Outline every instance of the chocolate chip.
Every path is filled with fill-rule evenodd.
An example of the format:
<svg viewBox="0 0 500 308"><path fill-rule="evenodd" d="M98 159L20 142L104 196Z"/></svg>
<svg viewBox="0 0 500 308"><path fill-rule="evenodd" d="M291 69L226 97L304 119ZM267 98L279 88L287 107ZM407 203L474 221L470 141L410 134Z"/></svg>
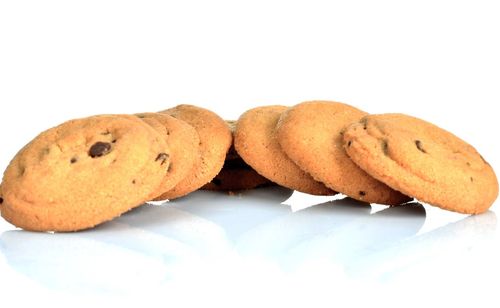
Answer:
<svg viewBox="0 0 500 308"><path fill-rule="evenodd" d="M168 160L169 156L169 154L165 153L160 153L155 160L156 161L162 160L161 161L161 165L162 165Z"/></svg>
<svg viewBox="0 0 500 308"><path fill-rule="evenodd" d="M114 138L112 141L113 144L117 142L116 138L115 140Z"/></svg>
<svg viewBox="0 0 500 308"><path fill-rule="evenodd" d="M347 146L350 147L352 143L352 141L348 141L348 142Z"/></svg>
<svg viewBox="0 0 500 308"><path fill-rule="evenodd" d="M361 196L365 196L366 194L367 193L363 191L359 191L359 195Z"/></svg>
<svg viewBox="0 0 500 308"><path fill-rule="evenodd" d="M76 157L72 157L74 158L71 158L70 163L72 164L77 162L77 158Z"/></svg>
<svg viewBox="0 0 500 308"><path fill-rule="evenodd" d="M427 153L425 149L424 149L421 141L419 140L415 140L415 143L418 150L424 153Z"/></svg>
<svg viewBox="0 0 500 308"><path fill-rule="evenodd" d="M132 184L136 184L136 180L134 180L136 179L132 180Z"/></svg>
<svg viewBox="0 0 500 308"><path fill-rule="evenodd" d="M388 153L388 142L385 140L383 140L382 143L382 148L384 155L386 155L387 157Z"/></svg>
<svg viewBox="0 0 500 308"><path fill-rule="evenodd" d="M105 155L109 153L111 150L111 144L106 142L97 142L93 145L92 145L88 153L92 158L100 157Z"/></svg>
<svg viewBox="0 0 500 308"><path fill-rule="evenodd" d="M4 200L1 196L0 199L0 204L2 204Z"/></svg>

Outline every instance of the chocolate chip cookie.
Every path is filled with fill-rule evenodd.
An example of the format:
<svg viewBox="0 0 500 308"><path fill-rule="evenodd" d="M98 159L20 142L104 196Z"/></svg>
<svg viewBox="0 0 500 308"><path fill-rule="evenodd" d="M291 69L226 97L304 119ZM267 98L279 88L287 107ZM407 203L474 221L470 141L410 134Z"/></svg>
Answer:
<svg viewBox="0 0 500 308"><path fill-rule="evenodd" d="M89 228L111 219L147 201L152 192L158 188L167 173L170 161L170 151L163 137L152 128L135 116L121 115L103 115L69 121L43 132L28 144L15 156L4 173L2 188L4 202L1 214L7 221L26 230L45 231L74 231Z"/></svg>
<svg viewBox="0 0 500 308"><path fill-rule="evenodd" d="M372 177L353 163L343 148L342 131L348 125L361 119L367 113L349 105L336 102L322 101L309 101L294 106L282 113L276 129L278 142L283 150L299 167L307 172L314 178L334 190L361 201L372 203L395 205L407 202L411 199Z"/></svg>
<svg viewBox="0 0 500 308"><path fill-rule="evenodd" d="M190 125L183 121L175 118L166 114L156 113L141 113L135 115L158 130L165 139L170 149L170 162L167 174L159 188L153 195L152 199L159 200L165 199L162 195L175 187L178 183L189 175L195 163L199 158L199 139L197 131Z"/></svg>
<svg viewBox="0 0 500 308"><path fill-rule="evenodd" d="M158 199L173 199L181 197L200 188L204 185L208 183L219 173L223 166L227 152L232 143L232 135L230 129L223 119L213 112L203 108L191 105L180 105L173 108L165 110L161 112L183 121L194 127L198 134L200 140L198 148L199 154L193 168L188 175L182 180L171 190L162 194Z"/></svg>
<svg viewBox="0 0 500 308"><path fill-rule="evenodd" d="M348 127L343 136L344 146L348 154L354 162L369 174L393 188L415 198L441 208L462 213L475 214L484 212L492 205L498 194L498 181L492 168L472 146L449 132L433 124L417 118L401 114L383 114L366 116L357 123Z"/></svg>
<svg viewBox="0 0 500 308"><path fill-rule="evenodd" d="M336 193L326 187L322 183L315 181L312 177L297 166L282 150L277 140L275 132L275 128L282 112L288 109L284 106L264 106L249 110L240 116L236 126L234 145L237 152L245 162L260 174L275 183L288 188L315 195L332 195Z"/></svg>

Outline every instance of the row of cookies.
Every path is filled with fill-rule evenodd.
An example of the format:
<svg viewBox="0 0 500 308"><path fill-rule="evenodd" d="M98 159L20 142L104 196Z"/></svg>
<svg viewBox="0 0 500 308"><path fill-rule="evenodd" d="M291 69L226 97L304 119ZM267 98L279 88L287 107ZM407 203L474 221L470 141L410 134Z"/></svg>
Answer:
<svg viewBox="0 0 500 308"><path fill-rule="evenodd" d="M498 182L492 169L472 147L453 135L427 122L403 115L370 115L354 107L336 102L313 101L299 104L290 108L283 106L266 106L247 110L238 120L225 122L215 113L199 107L182 105L157 113L145 113L133 115L107 115L69 121L39 135L16 155L5 172L0 191L1 215L15 225L29 230L48 231L71 231L89 228L115 217L149 200L176 199L200 188L215 190L234 190L276 184L313 195L332 195L338 192L365 202L396 205L410 201L413 197L443 208L464 213L480 213L488 209L498 195Z"/></svg>
<svg viewBox="0 0 500 308"><path fill-rule="evenodd" d="M232 134L227 124L216 114L206 109L189 105L181 105L158 113L145 113L133 115L101 115L69 121L41 133L18 152L4 172L0 196L1 215L15 226L34 231L73 231L87 229L118 216L127 211L148 201L178 198L198 189L214 178L222 168L228 150L232 143Z"/></svg>
<svg viewBox="0 0 500 308"><path fill-rule="evenodd" d="M288 108L284 106L266 106L254 108L243 113L237 122L234 139L235 149L244 161L262 175L277 184L309 194L320 195L330 195L339 192L358 200L370 203L393 205L405 203L414 198L445 209L462 213L477 214L486 211L494 202L498 194L498 181L492 168L473 147L454 135L428 122L402 114L369 115L365 112L352 106L336 102L320 101L309 101Z"/></svg>

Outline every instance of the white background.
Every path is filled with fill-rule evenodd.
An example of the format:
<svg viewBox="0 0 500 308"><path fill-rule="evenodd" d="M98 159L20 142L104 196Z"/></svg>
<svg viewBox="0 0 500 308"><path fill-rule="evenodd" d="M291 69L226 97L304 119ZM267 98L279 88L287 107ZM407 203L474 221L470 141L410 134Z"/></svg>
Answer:
<svg viewBox="0 0 500 308"><path fill-rule="evenodd" d="M475 146L496 170L500 170L498 134L498 113L495 106L500 102L500 11L497 1L310 1L0 1L0 105L2 110L0 168L4 168L19 149L41 131L69 119L103 113L130 113L162 110L180 103L189 103L209 108L227 119L234 119L253 106L275 104L291 105L310 99L336 100L351 104L372 113L402 112L426 119L452 131ZM212 272L199 271L195 266L184 279L205 283L179 283L175 299L231 304L233 296L236 304L252 302L273 303L346 305L346 301L371 303L376 296L383 302L409 305L439 299L444 303L483 303L494 306L500 303L491 285L500 278L498 230L488 237L476 233L482 226L473 224L468 243L460 229L445 237L459 248L435 256L440 246L417 245L412 251L425 261L411 260L404 265L407 270L401 281L344 277L342 263L331 273L319 262L297 261L301 270L286 270L278 266L281 274L265 269L266 258L241 275L229 275L234 269L220 265ZM0 257L0 284L3 297L20 298L24 302L44 300L75 301L76 293L48 286L46 273L33 266L30 278L20 273L26 263L14 267L11 260ZM425 224L418 234L423 235L462 218L427 206ZM29 245L38 242L22 236L23 254L47 256L43 245ZM141 300L164 294L151 291L161 287L159 282L134 294ZM90 249L88 253L98 266L102 250ZM399 256L397 251L386 255L388 265ZM309 202L305 196L297 196L292 203ZM12 226L2 221L0 231L12 230ZM163 299L166 306L175 298L170 295ZM105 291L97 300L110 299ZM346 240L338 249L349 249ZM114 281L105 287L112 293ZM492 207L493 214L499 210L497 204ZM411 290L402 285L411 282ZM474 248L476 241L485 245ZM119 278L126 285L127 278Z"/></svg>

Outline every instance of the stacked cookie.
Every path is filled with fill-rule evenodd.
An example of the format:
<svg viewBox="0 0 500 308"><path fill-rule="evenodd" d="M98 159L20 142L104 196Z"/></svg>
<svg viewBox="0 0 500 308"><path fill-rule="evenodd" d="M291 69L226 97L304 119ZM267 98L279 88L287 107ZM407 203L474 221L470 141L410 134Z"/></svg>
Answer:
<svg viewBox="0 0 500 308"><path fill-rule="evenodd" d="M336 102L310 101L289 108L284 106L265 106L248 110L236 121L225 121L209 110L191 105L182 105L156 113L144 113L133 115L102 115L69 121L42 133L20 150L6 169L0 189L0 205L2 217L22 229L38 231L76 231L96 226L148 201L180 198L198 189L221 190L241 190L276 184L312 195L334 195L338 192L364 202L394 205L405 203L414 198L452 211L475 214L486 211L498 196L498 182L491 167L474 148L452 134L428 122L400 114L370 115L354 107Z"/></svg>
<svg viewBox="0 0 500 308"><path fill-rule="evenodd" d="M498 194L498 183L493 169L472 146L450 133L430 123L401 114L369 115L364 111L342 103L323 101L309 101L289 108L282 106L265 106L248 110L239 118L235 132L234 145L241 157L260 174L280 185L310 194L320 195L331 194L335 191L364 202L391 205L398 205L410 201L413 197L438 207L462 213L475 214L484 212L492 205Z"/></svg>
<svg viewBox="0 0 500 308"><path fill-rule="evenodd" d="M102 115L69 121L43 132L18 152L5 171L2 184L1 214L9 222L26 230L43 231L72 231L90 228L118 216L127 211L150 200L175 199L196 190L214 178L222 167L228 150L232 142L232 136L228 126L219 116L209 110L189 105L181 105L158 113L147 113L135 115Z"/></svg>

